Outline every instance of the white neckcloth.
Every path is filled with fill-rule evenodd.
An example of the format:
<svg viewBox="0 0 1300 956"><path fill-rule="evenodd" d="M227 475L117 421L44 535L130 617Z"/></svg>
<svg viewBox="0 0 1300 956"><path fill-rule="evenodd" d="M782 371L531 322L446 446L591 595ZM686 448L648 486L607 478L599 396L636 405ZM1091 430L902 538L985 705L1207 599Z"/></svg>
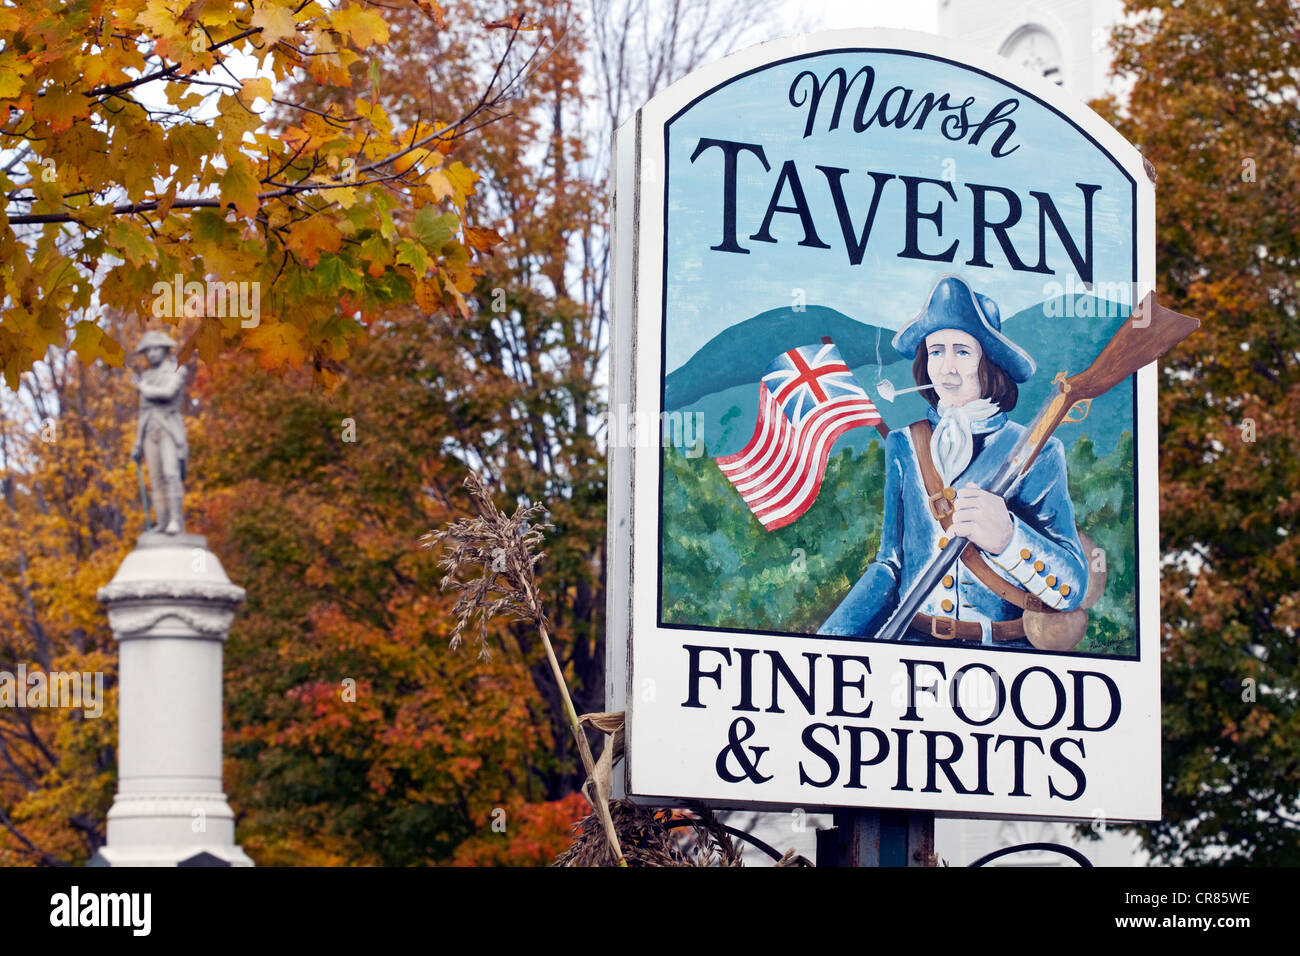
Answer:
<svg viewBox="0 0 1300 956"><path fill-rule="evenodd" d="M940 400L936 409L941 419L933 431L930 442L931 455L936 467L946 486L951 486L953 481L968 467L973 455L973 432L983 432L990 429L980 426L1000 412L998 406L986 398L980 398L954 408Z"/></svg>

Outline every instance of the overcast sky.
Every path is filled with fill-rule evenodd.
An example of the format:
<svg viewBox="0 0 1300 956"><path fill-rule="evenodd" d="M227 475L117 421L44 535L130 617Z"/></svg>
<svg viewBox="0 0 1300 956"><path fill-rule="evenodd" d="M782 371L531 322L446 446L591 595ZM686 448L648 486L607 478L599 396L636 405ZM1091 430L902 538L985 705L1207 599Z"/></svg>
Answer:
<svg viewBox="0 0 1300 956"><path fill-rule="evenodd" d="M795 9L795 15L802 17L810 28L817 30L856 27L886 27L921 30L935 32L938 0L875 0L803 0Z"/></svg>

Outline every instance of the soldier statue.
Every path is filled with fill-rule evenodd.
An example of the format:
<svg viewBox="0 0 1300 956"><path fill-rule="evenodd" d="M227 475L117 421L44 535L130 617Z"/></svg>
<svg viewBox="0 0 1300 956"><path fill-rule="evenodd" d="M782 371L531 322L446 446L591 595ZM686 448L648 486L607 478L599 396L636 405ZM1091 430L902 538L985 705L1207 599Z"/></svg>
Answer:
<svg viewBox="0 0 1300 956"><path fill-rule="evenodd" d="M156 520L153 529L171 535L183 533L182 501L188 449L181 408L188 369L178 364L171 354L178 344L162 331L148 331L142 337L134 353L145 355L149 365L134 381L141 395L137 434L131 457L138 464L142 457L147 467L153 494L153 508Z"/></svg>

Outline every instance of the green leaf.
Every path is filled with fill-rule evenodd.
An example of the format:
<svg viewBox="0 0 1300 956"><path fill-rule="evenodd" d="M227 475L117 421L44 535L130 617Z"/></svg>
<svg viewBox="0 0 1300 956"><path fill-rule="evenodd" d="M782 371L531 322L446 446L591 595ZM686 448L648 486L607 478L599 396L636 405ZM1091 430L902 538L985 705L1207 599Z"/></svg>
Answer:
<svg viewBox="0 0 1300 956"><path fill-rule="evenodd" d="M319 263L314 270L322 294L334 294L343 288L359 292L364 289L364 280L354 265L337 255L328 253L321 256Z"/></svg>
<svg viewBox="0 0 1300 956"><path fill-rule="evenodd" d="M426 275L433 261L420 245L410 240L402 240L398 245L398 254L395 261L399 266L404 264L410 266L418 276Z"/></svg>
<svg viewBox="0 0 1300 956"><path fill-rule="evenodd" d="M221 214L211 209L199 209L193 212L191 219L196 239L205 242L223 242L232 229Z"/></svg>
<svg viewBox="0 0 1300 956"><path fill-rule="evenodd" d="M431 254L436 255L441 251L442 247L459 229L459 218L452 212L437 214L435 207L426 204L416 215L413 222L413 231L420 241Z"/></svg>
<svg viewBox="0 0 1300 956"><path fill-rule="evenodd" d="M108 238L115 252L134 266L142 266L153 262L156 255L155 245L146 237L143 226L134 221L120 220L112 224L108 231Z"/></svg>

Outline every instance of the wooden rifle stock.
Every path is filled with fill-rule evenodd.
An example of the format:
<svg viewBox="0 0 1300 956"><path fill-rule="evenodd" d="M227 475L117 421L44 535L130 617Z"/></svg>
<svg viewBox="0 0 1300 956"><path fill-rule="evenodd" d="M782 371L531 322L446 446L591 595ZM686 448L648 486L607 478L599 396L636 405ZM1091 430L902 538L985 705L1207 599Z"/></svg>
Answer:
<svg viewBox="0 0 1300 956"><path fill-rule="evenodd" d="M1058 426L1063 422L1075 423L1084 420L1092 401L1167 352L1199 327L1200 321L1160 306L1149 292L1121 326L1087 369L1072 377L1062 371L1052 380L1055 388L985 490L1004 497L1020 477L1027 472ZM969 542L965 537L953 536L924 570L914 586L877 634L877 639L895 641L901 639L926 598ZM1069 411L1081 406L1080 418L1068 418Z"/></svg>
<svg viewBox="0 0 1300 956"><path fill-rule="evenodd" d="M1160 357L1197 329L1200 324L1197 319L1175 312L1158 304L1153 293L1148 293L1133 311L1128 321L1123 323L1088 368L1074 376L1059 372L1053 382L1057 387L1031 425L1028 434L1028 455L1018 469L1019 475L1026 472L1061 422L1076 423L1086 417L1091 402ZM1080 418L1066 417L1076 407L1080 408Z"/></svg>

